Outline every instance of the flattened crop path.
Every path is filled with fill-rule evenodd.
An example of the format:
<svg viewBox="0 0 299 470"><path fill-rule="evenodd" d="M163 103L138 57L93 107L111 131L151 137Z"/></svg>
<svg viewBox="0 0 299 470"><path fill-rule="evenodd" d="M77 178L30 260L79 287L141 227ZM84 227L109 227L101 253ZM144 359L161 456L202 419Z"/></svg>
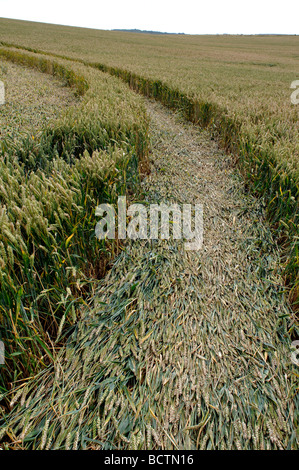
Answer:
<svg viewBox="0 0 299 470"><path fill-rule="evenodd" d="M128 243L104 280L88 312L78 325L67 346L61 353L54 367L40 374L17 398L18 404L8 423L10 433L22 447L48 448L157 449L297 449L298 405L296 398L296 366L290 362L290 341L286 334L291 315L282 285L279 252L265 220L262 203L248 194L229 157L222 153L206 132L182 121L175 115L156 103L145 101L151 118L152 152L152 172L142 183L148 202L202 203L204 210L204 245L199 252L186 252L178 241L133 241Z"/></svg>

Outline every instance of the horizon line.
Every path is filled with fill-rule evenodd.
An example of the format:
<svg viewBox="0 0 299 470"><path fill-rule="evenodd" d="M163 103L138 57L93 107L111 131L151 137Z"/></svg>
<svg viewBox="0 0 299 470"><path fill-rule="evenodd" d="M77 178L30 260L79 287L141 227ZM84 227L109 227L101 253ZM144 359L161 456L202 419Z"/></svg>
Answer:
<svg viewBox="0 0 299 470"><path fill-rule="evenodd" d="M184 35L193 36L297 36L296 33L257 33L196 33L176 32L172 32L152 30L142 30L138 28L120 28L104 29L93 27L87 26L73 25L57 23L48 23L43 21L22 19L16 18L0 17L0 20L10 20L26 22L39 24L43 24L53 26L57 26L73 28L88 29L96 31L117 32L126 32L134 34L139 34L176 35L180 36Z"/></svg>

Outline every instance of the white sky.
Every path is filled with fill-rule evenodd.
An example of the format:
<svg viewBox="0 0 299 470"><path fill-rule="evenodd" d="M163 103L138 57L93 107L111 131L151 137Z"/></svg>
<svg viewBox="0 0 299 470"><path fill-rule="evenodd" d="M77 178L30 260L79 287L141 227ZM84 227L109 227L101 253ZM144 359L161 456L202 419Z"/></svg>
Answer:
<svg viewBox="0 0 299 470"><path fill-rule="evenodd" d="M134 28L167 32L181 32L193 34L256 34L260 33L293 34L299 34L299 0L175 0L104 0L84 0L80 2L76 0L0 0L0 17L20 19L100 29L112 29L119 28L130 29Z"/></svg>

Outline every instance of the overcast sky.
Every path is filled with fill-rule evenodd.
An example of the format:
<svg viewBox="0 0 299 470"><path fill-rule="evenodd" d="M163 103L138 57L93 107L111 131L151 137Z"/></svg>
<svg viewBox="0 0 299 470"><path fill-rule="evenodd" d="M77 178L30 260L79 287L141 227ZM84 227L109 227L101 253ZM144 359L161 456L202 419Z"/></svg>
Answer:
<svg viewBox="0 0 299 470"><path fill-rule="evenodd" d="M0 17L20 19L100 29L133 28L168 32L182 32L192 34L220 34L224 33L237 34L257 34L261 33L292 34L299 34L299 0L175 0L150 0L146 2L142 0L85 0L81 2L68 0L51 0L47 2L43 0L0 0Z"/></svg>

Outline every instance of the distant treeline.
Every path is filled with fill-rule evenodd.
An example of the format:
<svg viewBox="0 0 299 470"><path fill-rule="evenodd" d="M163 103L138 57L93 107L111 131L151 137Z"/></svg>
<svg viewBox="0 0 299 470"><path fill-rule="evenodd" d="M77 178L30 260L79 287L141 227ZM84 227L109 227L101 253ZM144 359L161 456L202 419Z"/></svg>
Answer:
<svg viewBox="0 0 299 470"><path fill-rule="evenodd" d="M151 31L136 29L112 29L112 31L126 32L137 33L154 34L167 35L174 34L183 35L186 33L172 33L156 31Z"/></svg>

